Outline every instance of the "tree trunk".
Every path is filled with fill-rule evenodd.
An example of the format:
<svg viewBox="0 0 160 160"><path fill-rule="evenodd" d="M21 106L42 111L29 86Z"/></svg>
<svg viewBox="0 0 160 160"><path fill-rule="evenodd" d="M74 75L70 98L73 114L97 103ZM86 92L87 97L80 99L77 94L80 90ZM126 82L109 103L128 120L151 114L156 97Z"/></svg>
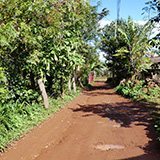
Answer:
<svg viewBox="0 0 160 160"><path fill-rule="evenodd" d="M62 77L61 78L60 82L61 88L61 97L64 98L64 89L63 91L64 81Z"/></svg>
<svg viewBox="0 0 160 160"><path fill-rule="evenodd" d="M81 81L81 78L78 78L79 81L82 88L84 88L84 87Z"/></svg>
<svg viewBox="0 0 160 160"><path fill-rule="evenodd" d="M115 67L113 65L112 72L112 82L114 86L116 81L115 78Z"/></svg>
<svg viewBox="0 0 160 160"><path fill-rule="evenodd" d="M76 87L75 76L72 78L73 87L73 91L76 92Z"/></svg>
<svg viewBox="0 0 160 160"><path fill-rule="evenodd" d="M68 86L68 90L71 91L71 81L69 77Z"/></svg>
<svg viewBox="0 0 160 160"><path fill-rule="evenodd" d="M48 109L49 107L49 103L47 95L44 84L43 83L42 79L39 79L38 82L39 87L42 94L43 99L45 108Z"/></svg>

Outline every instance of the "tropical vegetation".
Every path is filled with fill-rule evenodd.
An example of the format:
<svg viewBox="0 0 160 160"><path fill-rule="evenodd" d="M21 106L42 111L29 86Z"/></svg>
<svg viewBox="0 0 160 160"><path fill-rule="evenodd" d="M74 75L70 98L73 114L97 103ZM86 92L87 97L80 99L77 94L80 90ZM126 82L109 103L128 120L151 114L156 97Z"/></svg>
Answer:
<svg viewBox="0 0 160 160"><path fill-rule="evenodd" d="M111 22L111 24L105 26L102 33L101 38L101 44L100 46L102 51L106 52L105 58L106 56L106 63L109 68L110 72L111 70L114 85L120 84L118 83L125 78L131 77L134 78L138 78L140 75L141 71L150 65L150 60L147 56L151 47L151 46L148 41L149 41L148 38L151 33L151 30L153 26L149 23L147 23L143 26L133 22L133 21L130 16L127 20L116 20L115 22Z"/></svg>
<svg viewBox="0 0 160 160"><path fill-rule="evenodd" d="M159 34L151 39L150 37L152 30L160 19L160 1L153 0L146 3L151 6L145 10L154 9L156 13L155 17L150 17L150 20L143 26L136 23L129 16L127 20L122 19L118 19L105 26L102 30L99 26L99 21L108 14L108 10L104 8L101 13L97 13L97 6L91 6L89 1L85 0L7 0L1 0L0 3L0 151L3 151L6 146L11 142L34 126L40 123L52 113L56 111L75 96L77 86L85 87L88 83L88 76L90 72L96 72L100 75L104 66L109 70L105 71L110 76L108 79L116 88L117 92L130 97L136 100L151 100L155 99L156 104L159 104L156 100L160 98L160 91L158 86L149 89L146 82L143 78L142 73L147 71L146 69L152 65L150 58L153 47L157 47L159 54ZM43 105L43 96L39 81L43 84L43 89L49 98L50 109L45 109ZM99 59L98 54L98 48L105 53L106 61L104 65ZM157 131L160 131L160 119L156 120L156 125Z"/></svg>
<svg viewBox="0 0 160 160"><path fill-rule="evenodd" d="M0 150L3 150L6 145L30 128L46 117L53 111L57 110L59 105L63 99L56 103L56 99L59 97L65 98L68 94L73 98L72 87L76 93L76 85L83 85L87 84L88 74L101 66L102 64L99 60L95 45L90 45L90 41L92 44L96 43L98 23L109 11L104 10L100 13L97 12L97 6L91 6L89 2L85 0L65 0L61 1L57 0L34 0L2 0L0 3L0 101ZM39 81L42 83L49 98L50 106L49 112L43 108L43 106Z"/></svg>
<svg viewBox="0 0 160 160"><path fill-rule="evenodd" d="M152 76L149 72L150 76L148 78L144 76L153 66L150 57L155 55L159 55L159 34L153 37L153 32L152 34L153 29L157 27L160 20L160 1L153 0L146 3L147 7L143 9L150 15L152 8L156 13L153 18L149 16L149 20L144 25L140 25L136 23L128 16L128 20L120 19L113 21L109 24L104 27L101 32L100 43L99 45L101 50L105 52L106 64L109 71L109 77L107 81L111 83L112 85L116 87L115 90L120 94L127 97L137 101L141 100L146 101L152 104L157 107L160 105L160 91L159 84L153 77L158 77L157 75L159 74L158 69ZM160 124L159 113L155 120L156 124L155 126L159 134L159 140L160 138ZM153 79L149 79L152 77Z"/></svg>

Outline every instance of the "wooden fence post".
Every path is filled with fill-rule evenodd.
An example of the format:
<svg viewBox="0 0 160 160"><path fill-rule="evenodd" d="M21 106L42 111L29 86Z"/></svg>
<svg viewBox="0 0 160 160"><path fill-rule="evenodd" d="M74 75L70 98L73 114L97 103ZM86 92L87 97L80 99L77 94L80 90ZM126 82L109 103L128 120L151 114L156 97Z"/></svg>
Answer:
<svg viewBox="0 0 160 160"><path fill-rule="evenodd" d="M47 95L44 84L43 83L42 79L39 79L38 82L39 87L42 94L43 99L45 108L49 109L47 108L49 108L49 103Z"/></svg>
<svg viewBox="0 0 160 160"><path fill-rule="evenodd" d="M71 81L69 76L68 86L68 90L71 91Z"/></svg>
<svg viewBox="0 0 160 160"><path fill-rule="evenodd" d="M76 87L75 76L72 78L73 87L73 91L76 92Z"/></svg>

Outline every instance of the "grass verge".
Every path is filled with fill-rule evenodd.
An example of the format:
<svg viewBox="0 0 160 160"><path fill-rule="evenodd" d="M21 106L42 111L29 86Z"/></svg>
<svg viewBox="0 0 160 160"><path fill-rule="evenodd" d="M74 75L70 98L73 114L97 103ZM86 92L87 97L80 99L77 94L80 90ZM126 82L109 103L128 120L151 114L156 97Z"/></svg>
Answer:
<svg viewBox="0 0 160 160"><path fill-rule="evenodd" d="M95 81L106 81L107 79L107 77L96 77Z"/></svg>
<svg viewBox="0 0 160 160"><path fill-rule="evenodd" d="M146 85L145 81L143 80L142 80L137 83L130 81L123 83L115 88L116 92L128 98L130 98L135 101L142 101L148 103L146 104L150 104L146 106L152 106L147 108L151 108L150 111L150 112L155 123L154 127L156 128L156 133L158 134L158 138L157 138L160 142L160 88L158 86L150 88L150 86Z"/></svg>
<svg viewBox="0 0 160 160"><path fill-rule="evenodd" d="M62 98L54 99L49 98L50 107L49 109L45 109L43 105L44 104L32 104L32 105L25 103L25 102L21 104L17 101L16 103L11 101L8 103L2 106L0 106L0 152L3 152L8 145L19 138L26 133L30 131L33 127L37 126L52 115L52 114L57 112L58 111L65 105L74 99L74 97L75 97L81 93L79 91L75 93L73 92L68 93L62 100Z"/></svg>

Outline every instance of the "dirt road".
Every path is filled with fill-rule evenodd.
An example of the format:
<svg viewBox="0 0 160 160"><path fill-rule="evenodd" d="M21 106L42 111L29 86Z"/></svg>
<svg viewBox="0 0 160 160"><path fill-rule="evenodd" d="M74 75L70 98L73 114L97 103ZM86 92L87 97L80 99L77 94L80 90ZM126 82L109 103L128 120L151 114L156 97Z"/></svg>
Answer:
<svg viewBox="0 0 160 160"><path fill-rule="evenodd" d="M134 103L116 94L113 89L111 89L109 85L102 82L95 82L93 87L91 89L83 91L81 95L75 98L71 103L66 106L58 113L54 115L48 120L40 126L36 128L25 136L3 154L0 156L0 160L160 160L160 144L155 141L154 129L150 117L146 111L145 107L139 103Z"/></svg>

